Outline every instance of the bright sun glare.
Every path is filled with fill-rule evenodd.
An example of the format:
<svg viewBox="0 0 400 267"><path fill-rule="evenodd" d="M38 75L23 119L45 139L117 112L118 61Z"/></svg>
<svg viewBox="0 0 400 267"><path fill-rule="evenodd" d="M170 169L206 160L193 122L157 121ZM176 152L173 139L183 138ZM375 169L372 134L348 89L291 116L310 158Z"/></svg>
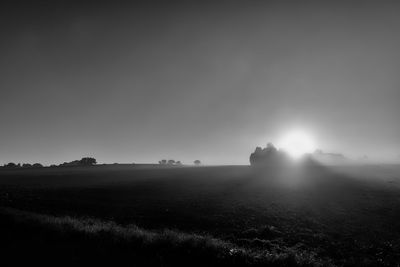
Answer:
<svg viewBox="0 0 400 267"><path fill-rule="evenodd" d="M315 144L314 139L312 136L305 132L300 130L296 130L288 133L282 138L278 145L279 148L287 152L290 156L294 158L298 158L307 153L309 153L314 152L316 148Z"/></svg>

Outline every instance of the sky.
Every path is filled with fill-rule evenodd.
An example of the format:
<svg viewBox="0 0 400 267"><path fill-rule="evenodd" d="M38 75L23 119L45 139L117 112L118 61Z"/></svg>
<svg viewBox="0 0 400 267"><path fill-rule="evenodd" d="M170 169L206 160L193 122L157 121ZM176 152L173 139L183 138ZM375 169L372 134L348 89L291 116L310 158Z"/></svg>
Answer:
<svg viewBox="0 0 400 267"><path fill-rule="evenodd" d="M247 164L250 153L258 146L279 142L280 137L293 130L301 129L312 135L318 148L356 158L365 155L387 160L400 159L400 4L395 2L341 1L208 1L150 1L132 4L117 1L101 2L47 1L11 2L3 1L0 7L0 164L11 162L36 162L55 164L91 156L104 163L157 162L161 159L176 159L188 164L197 158L206 164Z"/></svg>

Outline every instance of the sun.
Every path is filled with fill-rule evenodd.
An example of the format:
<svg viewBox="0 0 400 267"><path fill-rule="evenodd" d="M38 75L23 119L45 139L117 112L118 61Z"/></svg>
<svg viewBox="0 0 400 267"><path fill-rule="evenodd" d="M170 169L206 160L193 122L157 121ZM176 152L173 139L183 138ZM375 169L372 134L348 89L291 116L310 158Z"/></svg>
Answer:
<svg viewBox="0 0 400 267"><path fill-rule="evenodd" d="M283 136L281 140L278 144L278 148L288 153L292 158L298 158L305 154L314 152L316 148L314 138L310 134L305 131L301 130L295 130L289 132Z"/></svg>

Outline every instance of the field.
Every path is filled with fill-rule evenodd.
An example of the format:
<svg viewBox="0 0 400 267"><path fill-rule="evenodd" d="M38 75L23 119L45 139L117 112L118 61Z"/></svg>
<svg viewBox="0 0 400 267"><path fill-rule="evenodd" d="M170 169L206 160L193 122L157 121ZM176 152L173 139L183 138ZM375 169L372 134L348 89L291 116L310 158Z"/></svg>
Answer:
<svg viewBox="0 0 400 267"><path fill-rule="evenodd" d="M166 167L146 165L103 165L87 167L65 167L18 170L0 170L1 235L9 260L33 260L38 251L49 250L45 257L37 257L35 261L63 257L65 263L79 263L106 260L116 262L129 259L132 263L169 266L181 265L272 266L342 265L347 266L397 266L400 261L400 165L328 166L314 165L272 166L262 169L255 169L248 166L186 167Z"/></svg>

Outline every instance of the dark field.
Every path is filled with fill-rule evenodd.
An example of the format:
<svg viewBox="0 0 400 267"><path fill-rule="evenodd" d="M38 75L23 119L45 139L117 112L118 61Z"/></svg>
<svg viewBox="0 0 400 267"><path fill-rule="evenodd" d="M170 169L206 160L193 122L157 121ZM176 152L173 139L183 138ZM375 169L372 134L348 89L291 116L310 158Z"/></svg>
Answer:
<svg viewBox="0 0 400 267"><path fill-rule="evenodd" d="M3 244L12 243L8 253L12 255L29 251L25 242L37 243L44 247L74 246L74 241L89 246L98 241L69 233L76 230L68 228L68 240L64 242L66 235L59 234L59 238L47 239L46 236L67 230L51 226L51 221L68 216L75 218L73 224L79 221L95 220L97 224L113 224L128 231L133 223L143 230L163 236L164 244L181 242L183 235L193 246L193 250L203 251L197 238L211 240L206 246L212 249L196 256L179 252L181 248L163 253L183 258L181 262L170 259L146 261L162 254L163 248L148 245L142 255L147 255L142 259L136 258L139 264L167 265L186 264L184 260L209 257L210 261L195 261L199 265L245 265L276 266L297 265L398 266L400 259L400 167L396 165L368 166L323 166L315 164L268 168L263 170L255 170L247 166L197 167L169 167L126 165L113 165L86 167L49 168L25 170L0 170L0 199L3 209L1 213ZM109 255L110 261L145 249L137 243L130 250L125 247L119 251L106 237L103 247L96 248ZM76 252L72 262L90 261L91 256ZM171 229L174 237L165 243L163 229ZM282 260L283 255L295 258ZM241 250L246 256L237 256ZM273 256L282 257L277 261ZM47 219L37 214L45 214Z"/></svg>

